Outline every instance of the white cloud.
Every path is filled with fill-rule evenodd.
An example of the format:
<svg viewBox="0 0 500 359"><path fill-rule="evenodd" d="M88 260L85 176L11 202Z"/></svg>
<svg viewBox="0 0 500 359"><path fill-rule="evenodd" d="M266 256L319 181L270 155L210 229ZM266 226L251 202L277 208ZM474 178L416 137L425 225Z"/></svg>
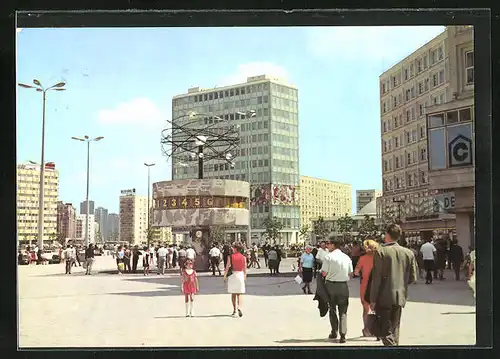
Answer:
<svg viewBox="0 0 500 359"><path fill-rule="evenodd" d="M263 75L265 74L281 78L285 80L289 80L289 75L287 70L281 66L274 64L270 62L249 62L251 63L240 64L234 74L224 78L216 86L225 86L240 83L244 83L247 81L247 77Z"/></svg>
<svg viewBox="0 0 500 359"><path fill-rule="evenodd" d="M126 124L130 125L139 124L142 126L162 124L165 119L165 115L157 106L154 102L147 98L137 98L128 102L124 102L117 105L115 108L102 110L98 113L98 121L104 124Z"/></svg>
<svg viewBox="0 0 500 359"><path fill-rule="evenodd" d="M311 28L308 34L308 46L310 51L316 56L334 61L337 60L358 60L365 61L368 59L373 62L395 63L412 52L419 47L423 45L444 30L444 26L404 26L392 27L388 26L366 27L321 27Z"/></svg>

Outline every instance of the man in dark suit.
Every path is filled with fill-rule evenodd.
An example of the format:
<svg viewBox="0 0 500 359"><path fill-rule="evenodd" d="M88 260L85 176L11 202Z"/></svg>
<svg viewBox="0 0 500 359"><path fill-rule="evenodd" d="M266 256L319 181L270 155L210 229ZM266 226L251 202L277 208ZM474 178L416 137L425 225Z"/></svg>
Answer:
<svg viewBox="0 0 500 359"><path fill-rule="evenodd" d="M380 328L381 336L384 346L395 346L399 345L399 332L402 309L406 304L408 292L408 285L414 283L417 279L417 270L415 258L412 252L408 249L401 246L397 243L401 237L402 231L399 225L395 224L391 224L386 228L385 242L374 254L373 261L372 280L370 294L371 308L380 318Z"/></svg>

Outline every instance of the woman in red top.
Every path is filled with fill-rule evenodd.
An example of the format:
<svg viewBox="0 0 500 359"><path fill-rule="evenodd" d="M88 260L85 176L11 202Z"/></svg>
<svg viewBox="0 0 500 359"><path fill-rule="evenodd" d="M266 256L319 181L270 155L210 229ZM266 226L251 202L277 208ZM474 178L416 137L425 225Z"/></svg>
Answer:
<svg viewBox="0 0 500 359"><path fill-rule="evenodd" d="M379 245L375 240L371 239L366 239L363 243L364 251L365 249L366 254L360 257L356 266L354 273L357 277L361 275L360 288L360 298L362 303L363 309L363 318L364 328L362 332L363 336L371 336L367 327L367 318L370 307L370 303L365 300L365 295L369 278L373 267L373 252L377 249Z"/></svg>
<svg viewBox="0 0 500 359"><path fill-rule="evenodd" d="M186 317L193 317L193 299L194 295L199 291L199 285L196 271L193 268L193 261L189 259L184 263L184 268L181 275L181 292L184 293L185 299Z"/></svg>
<svg viewBox="0 0 500 359"><path fill-rule="evenodd" d="M242 253L243 246L238 242L233 244L232 248L233 254L229 256L224 275L224 280L228 282L228 293L230 293L233 307L233 311L232 316L235 317L237 316L242 317L241 305L242 300L241 297L245 292L245 288L247 264L246 258Z"/></svg>

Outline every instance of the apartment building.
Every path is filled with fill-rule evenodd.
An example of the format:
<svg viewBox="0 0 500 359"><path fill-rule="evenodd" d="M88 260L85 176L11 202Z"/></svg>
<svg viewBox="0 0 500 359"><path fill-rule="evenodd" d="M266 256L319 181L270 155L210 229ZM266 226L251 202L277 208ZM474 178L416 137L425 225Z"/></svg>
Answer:
<svg viewBox="0 0 500 359"><path fill-rule="evenodd" d="M125 241L134 244L147 243L147 215L148 205L147 196L139 196L134 193L136 192L130 192L122 191L122 193L128 193L120 195L120 216L119 214L120 222L120 233L119 235L120 241Z"/></svg>
<svg viewBox="0 0 500 359"><path fill-rule="evenodd" d="M76 210L71 203L65 203L62 201L57 201L57 235L59 240L64 240L69 239L76 238Z"/></svg>
<svg viewBox="0 0 500 359"><path fill-rule="evenodd" d="M363 208L377 198L381 196L382 196L382 190L369 189L367 190L356 190L356 213L360 212Z"/></svg>
<svg viewBox="0 0 500 359"><path fill-rule="evenodd" d="M305 176L300 176L300 209L302 226L307 225L312 229L314 220L321 216L325 218L329 217L342 216L346 214L351 215L352 211L352 185L316 178Z"/></svg>
<svg viewBox="0 0 500 359"><path fill-rule="evenodd" d="M27 163L17 165L17 230L18 242L27 243L38 239L39 194L40 178L40 166L37 164ZM54 163L49 162L45 164L44 180L44 230L43 241L55 240L57 235L57 209L59 182L59 174L55 167Z"/></svg>
<svg viewBox="0 0 500 359"><path fill-rule="evenodd" d="M466 250L470 245L475 246L475 182L474 143L474 54L473 31L472 26L455 26L448 28L448 35L447 42L450 54L450 66L451 72L450 83L451 99L442 104L431 105L427 109L427 118L429 157L429 186L435 193L434 212L443 216L454 216L455 226L455 233L459 243Z"/></svg>
<svg viewBox="0 0 500 359"><path fill-rule="evenodd" d="M248 82L229 86L208 89L192 88L185 94L175 96L172 101L172 117L175 123L181 125L193 120L188 114L194 112L203 117L205 126L213 124L214 118L223 119L220 126L234 125L240 128L240 150L233 154L235 158L233 169L225 160L216 160L206 161L204 165L204 178L209 179L216 178L249 181L251 185L251 217L252 241L262 240L264 230L263 221L270 216L278 218L284 225L281 239L283 243L297 242L300 225L300 209L298 201L299 171L298 127L298 92L297 88L281 79L265 75L246 78ZM172 171L173 180L197 178L198 174L197 160L186 163L174 157ZM255 111L255 116L251 117L243 115L249 111Z"/></svg>
<svg viewBox="0 0 500 359"><path fill-rule="evenodd" d="M76 234L75 238L85 240L86 234L87 232L85 228L87 221L87 214L80 214L76 216ZM96 234L95 215L91 214L89 215L88 224L89 243L96 243Z"/></svg>
<svg viewBox="0 0 500 359"><path fill-rule="evenodd" d="M445 231L455 227L454 218L436 213L434 209L434 197L437 192L429 185L429 171L426 114L430 107L445 104L453 99L456 93L455 78L457 77L459 65L452 34L456 27L450 26L433 39L385 72L380 77L381 131L383 196L377 200L377 214L380 219L388 218L399 219L406 231L418 233L425 231Z"/></svg>

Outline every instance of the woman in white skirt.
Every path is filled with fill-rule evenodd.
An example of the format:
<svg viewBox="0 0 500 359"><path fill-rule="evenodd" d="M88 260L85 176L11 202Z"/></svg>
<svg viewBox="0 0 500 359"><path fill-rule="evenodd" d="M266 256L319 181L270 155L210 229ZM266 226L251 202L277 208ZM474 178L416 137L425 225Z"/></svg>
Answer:
<svg viewBox="0 0 500 359"><path fill-rule="evenodd" d="M237 242L232 245L232 253L228 259L224 274L224 280L227 281L228 287L228 291L231 295L231 299L233 307L232 317L242 317L243 314L241 310L242 300L242 296L245 292L245 288L247 264L246 258L242 253L243 246Z"/></svg>

